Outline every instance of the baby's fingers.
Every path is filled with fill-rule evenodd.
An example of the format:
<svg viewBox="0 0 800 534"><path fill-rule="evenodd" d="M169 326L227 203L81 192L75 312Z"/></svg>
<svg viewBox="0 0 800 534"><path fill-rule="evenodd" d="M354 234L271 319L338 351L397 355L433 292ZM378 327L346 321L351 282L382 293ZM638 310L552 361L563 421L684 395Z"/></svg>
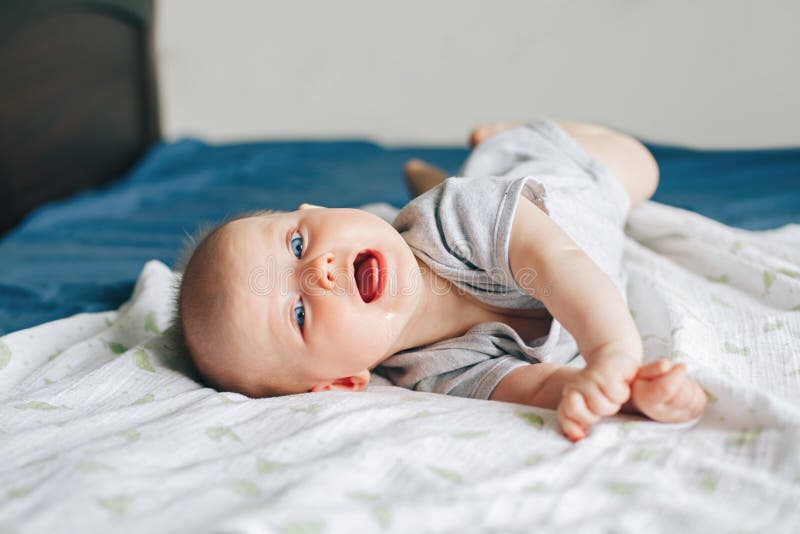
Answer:
<svg viewBox="0 0 800 534"><path fill-rule="evenodd" d="M664 374L672 368L673 366L672 362L661 357L660 359L650 362L639 369L636 376L637 379L651 379L656 378Z"/></svg>
<svg viewBox="0 0 800 534"><path fill-rule="evenodd" d="M616 384L612 383L604 384L600 384L596 382L589 382L584 386L583 395L589 410L598 416L609 416L618 413L623 402L628 399L630 393L628 388L623 384Z"/></svg>
<svg viewBox="0 0 800 534"><path fill-rule="evenodd" d="M587 433L587 427L584 426L567 417L559 410L557 417L561 428L565 436L569 439L574 442L578 441L586 437Z"/></svg>
<svg viewBox="0 0 800 534"><path fill-rule="evenodd" d="M559 404L557 417L561 427L567 437L573 441L576 441L585 437L589 427L598 421L599 417L590 410L587 405L584 397L580 391L570 388L566 388Z"/></svg>
<svg viewBox="0 0 800 534"><path fill-rule="evenodd" d="M565 415L574 420L587 426L595 423L600 419L599 415L593 412L587 404L585 396L580 391L573 389L567 389L562 398L559 409L564 411Z"/></svg>
<svg viewBox="0 0 800 534"><path fill-rule="evenodd" d="M659 399L661 403L667 404L680 392L681 388L686 382L686 368L684 364L677 364L666 373L655 379L647 381L650 394Z"/></svg>

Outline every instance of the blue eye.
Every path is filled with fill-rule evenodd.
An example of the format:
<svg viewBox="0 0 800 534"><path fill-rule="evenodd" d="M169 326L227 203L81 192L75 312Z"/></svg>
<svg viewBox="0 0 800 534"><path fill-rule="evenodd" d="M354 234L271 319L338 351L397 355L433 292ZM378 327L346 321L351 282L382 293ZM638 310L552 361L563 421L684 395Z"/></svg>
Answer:
<svg viewBox="0 0 800 534"><path fill-rule="evenodd" d="M303 250L303 239L300 233L296 231L292 236L290 240L290 248L292 252L297 258L301 257Z"/></svg>
<svg viewBox="0 0 800 534"><path fill-rule="evenodd" d="M294 318L296 322L302 331L304 323L305 314L304 307L301 300L298 300L293 309Z"/></svg>

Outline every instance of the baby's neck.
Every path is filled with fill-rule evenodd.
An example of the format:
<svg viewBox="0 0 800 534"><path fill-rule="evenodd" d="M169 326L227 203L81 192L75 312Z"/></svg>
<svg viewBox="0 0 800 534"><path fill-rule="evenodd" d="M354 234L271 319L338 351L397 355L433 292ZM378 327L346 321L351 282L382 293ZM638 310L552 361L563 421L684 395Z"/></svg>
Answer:
<svg viewBox="0 0 800 534"><path fill-rule="evenodd" d="M486 319L487 311L451 282L437 275L421 261L417 259L421 274L420 300L415 312L409 321L392 353L385 356L387 357L401 351L460 336L473 327Z"/></svg>

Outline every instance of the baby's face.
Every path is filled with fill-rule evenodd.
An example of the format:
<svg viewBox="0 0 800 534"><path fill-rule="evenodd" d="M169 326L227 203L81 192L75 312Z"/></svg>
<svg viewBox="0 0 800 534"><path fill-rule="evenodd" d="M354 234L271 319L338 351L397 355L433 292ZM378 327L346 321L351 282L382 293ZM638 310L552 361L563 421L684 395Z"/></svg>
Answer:
<svg viewBox="0 0 800 534"><path fill-rule="evenodd" d="M296 392L318 389L336 379L366 373L396 350L400 338L419 301L419 267L413 254L396 229L381 219L362 210L313 208L282 214L270 214L234 220L217 231L195 255L184 276L191 276L184 299L194 300L184 308L204 310L187 319L187 342L204 370L224 386L258 396L259 385L276 375L276 368L289 372L303 383Z"/></svg>

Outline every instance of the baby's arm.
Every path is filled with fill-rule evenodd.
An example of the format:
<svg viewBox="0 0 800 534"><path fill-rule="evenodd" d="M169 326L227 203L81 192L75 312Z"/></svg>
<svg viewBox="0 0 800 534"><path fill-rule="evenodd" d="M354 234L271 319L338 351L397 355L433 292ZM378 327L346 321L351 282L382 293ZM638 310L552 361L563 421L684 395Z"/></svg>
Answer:
<svg viewBox="0 0 800 534"><path fill-rule="evenodd" d="M658 421L684 421L703 413L706 400L701 388L685 375L685 367L665 360L658 360L641 367L642 351L641 339L621 294L610 279L554 221L529 200L521 198L512 227L509 254L510 267L518 285L533 296L541 300L553 316L572 333L587 364L583 369L543 363L519 368L508 374L495 389L489 399L522 403L558 410L558 419L564 433L573 441L585 437L590 427L602 417L615 414L621 409L630 413L642 413ZM530 235L549 236L545 239L530 240Z"/></svg>
<svg viewBox="0 0 800 534"><path fill-rule="evenodd" d="M564 385L558 409L562 428L568 436L575 438L583 437L590 427L601 417L615 414L630 397L630 386L642 361L642 341L622 296L611 280L559 225L529 200L521 197L512 227L509 249L509 263L516 282L522 289L543 302L547 309L574 337L587 365ZM531 239L530 236L548 236L543 239Z"/></svg>

